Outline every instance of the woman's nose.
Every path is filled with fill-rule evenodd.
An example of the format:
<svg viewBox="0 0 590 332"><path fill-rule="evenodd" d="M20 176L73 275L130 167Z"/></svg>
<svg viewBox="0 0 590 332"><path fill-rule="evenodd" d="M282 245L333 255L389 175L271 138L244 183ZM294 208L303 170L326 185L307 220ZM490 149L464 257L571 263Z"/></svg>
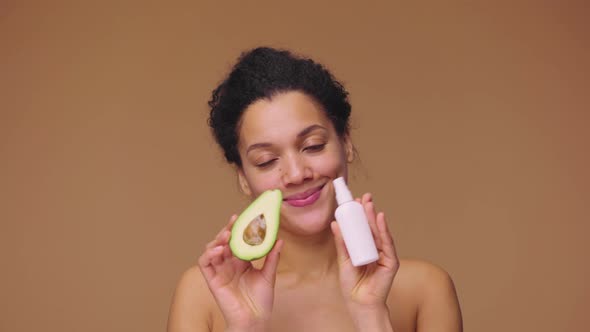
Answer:
<svg viewBox="0 0 590 332"><path fill-rule="evenodd" d="M304 159L300 156L295 155L283 158L284 162L282 169L282 180L285 187L292 185L296 185L305 182L305 180L312 178L312 172L306 163Z"/></svg>

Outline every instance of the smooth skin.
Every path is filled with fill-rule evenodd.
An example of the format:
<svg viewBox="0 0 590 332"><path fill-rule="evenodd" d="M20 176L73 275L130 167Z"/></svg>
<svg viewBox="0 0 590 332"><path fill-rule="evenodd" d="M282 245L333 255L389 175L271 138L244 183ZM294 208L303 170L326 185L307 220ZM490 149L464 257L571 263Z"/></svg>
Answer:
<svg viewBox="0 0 590 332"><path fill-rule="evenodd" d="M232 255L228 245L231 227L237 216L232 216L228 223L206 247L196 266L185 272L179 282L171 305L168 323L168 332L248 331L462 331L462 320L458 299L452 280L444 270L430 263L414 260L399 260L384 212L377 211L371 194L367 193L357 199L364 207L379 253L379 261L360 267L353 267L333 215L336 205L332 180L342 176L347 177L347 165L352 159L352 143L348 137L339 137L320 106L304 93L291 91L252 103L245 111L239 129L239 150L242 160L238 173L241 190L253 199L268 189L281 189L285 199L304 192L321 191L318 200L307 206L298 207L282 202L279 238L270 253L262 260L251 262L241 261Z"/></svg>

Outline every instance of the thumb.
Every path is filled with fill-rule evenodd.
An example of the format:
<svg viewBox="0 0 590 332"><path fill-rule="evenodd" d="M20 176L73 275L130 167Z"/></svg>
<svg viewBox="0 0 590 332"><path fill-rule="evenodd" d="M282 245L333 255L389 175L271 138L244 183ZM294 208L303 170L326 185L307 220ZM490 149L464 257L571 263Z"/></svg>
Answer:
<svg viewBox="0 0 590 332"><path fill-rule="evenodd" d="M277 268L280 256L280 252L283 246L283 240L278 239L273 248L267 256L262 267L261 272L264 278L269 284L274 286L276 275Z"/></svg>

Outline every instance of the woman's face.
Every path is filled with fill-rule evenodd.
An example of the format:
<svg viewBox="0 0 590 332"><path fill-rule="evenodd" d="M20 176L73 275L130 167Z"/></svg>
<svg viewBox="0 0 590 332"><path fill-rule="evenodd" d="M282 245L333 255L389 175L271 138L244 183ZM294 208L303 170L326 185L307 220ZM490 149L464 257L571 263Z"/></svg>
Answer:
<svg viewBox="0 0 590 332"><path fill-rule="evenodd" d="M352 145L347 137L343 139L338 136L332 124L319 104L307 95L296 91L277 94L271 100L265 99L259 100L250 105L243 114L239 128L239 141L238 148L243 165L238 171L241 189L253 198L270 189L281 189L284 198L281 209L282 219L281 228L297 234L312 234L325 229L333 219L333 215L336 204L332 180L340 176L347 177L347 163L352 157Z"/></svg>

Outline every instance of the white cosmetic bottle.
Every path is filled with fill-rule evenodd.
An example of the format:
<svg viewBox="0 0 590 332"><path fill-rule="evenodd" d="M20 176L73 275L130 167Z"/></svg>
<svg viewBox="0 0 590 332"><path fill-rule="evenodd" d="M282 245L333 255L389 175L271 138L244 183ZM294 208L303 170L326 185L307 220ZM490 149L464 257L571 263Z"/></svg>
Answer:
<svg viewBox="0 0 590 332"><path fill-rule="evenodd" d="M351 259L353 266L362 266L378 260L379 256L376 247L372 234L363 206L359 202L355 201L343 178L339 177L333 181L336 194L336 199L339 206L335 209L335 217L345 243L346 248Z"/></svg>

